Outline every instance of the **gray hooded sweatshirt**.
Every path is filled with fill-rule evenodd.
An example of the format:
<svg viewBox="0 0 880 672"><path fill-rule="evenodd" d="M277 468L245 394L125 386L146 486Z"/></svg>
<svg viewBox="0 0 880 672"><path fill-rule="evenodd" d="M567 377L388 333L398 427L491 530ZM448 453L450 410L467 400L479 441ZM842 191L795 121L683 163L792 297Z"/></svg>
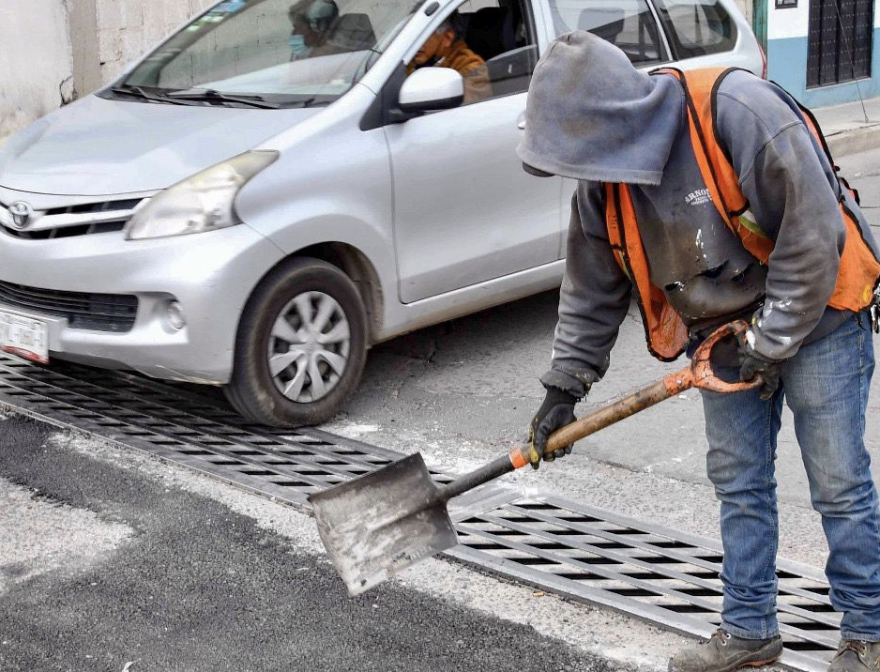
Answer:
<svg viewBox="0 0 880 672"><path fill-rule="evenodd" d="M572 201L565 275L562 286L551 368L541 381L580 395L608 369L609 355L629 305L632 285L614 258L608 239L602 182L628 183L652 279L689 327L695 342L711 328L730 319L755 317L753 350L771 360L791 358L803 344L829 334L847 315L826 307L834 288L847 231L838 208L838 197L857 216L865 238L877 256L878 249L866 221L848 191L842 190L824 152L808 130L795 101L777 86L740 70L727 76L718 90L717 138L731 159L754 220L776 244L766 267L749 254L720 217L706 188L690 142L683 87L673 75L651 75L635 69L620 49L588 33L579 31L562 36L552 43L536 67L528 95L525 135L517 153L525 164L544 172L580 180Z"/></svg>

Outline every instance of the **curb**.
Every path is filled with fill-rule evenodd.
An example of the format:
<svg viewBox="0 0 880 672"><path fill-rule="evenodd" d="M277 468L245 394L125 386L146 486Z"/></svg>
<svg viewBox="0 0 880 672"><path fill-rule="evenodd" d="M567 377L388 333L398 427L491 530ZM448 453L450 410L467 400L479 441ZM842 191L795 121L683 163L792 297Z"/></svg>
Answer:
<svg viewBox="0 0 880 672"><path fill-rule="evenodd" d="M880 124L876 124L842 131L833 132L826 136L826 141L832 156L836 158L847 155L877 149L880 145Z"/></svg>

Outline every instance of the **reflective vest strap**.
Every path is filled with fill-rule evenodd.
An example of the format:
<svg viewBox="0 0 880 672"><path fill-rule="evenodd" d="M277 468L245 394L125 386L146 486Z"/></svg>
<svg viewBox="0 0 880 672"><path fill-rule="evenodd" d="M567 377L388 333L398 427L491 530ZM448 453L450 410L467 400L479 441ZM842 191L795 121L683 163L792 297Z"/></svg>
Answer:
<svg viewBox="0 0 880 672"><path fill-rule="evenodd" d="M636 286L640 297L645 304L645 310L649 308L648 302L655 298L655 291L660 291L651 284L648 264L637 222L629 188L624 184L619 184L617 190L619 197L619 210L626 253L625 257L632 275L631 279Z"/></svg>
<svg viewBox="0 0 880 672"><path fill-rule="evenodd" d="M854 216L853 217L841 203L840 208L847 233L843 252L840 261L840 269L834 291L828 304L833 308L857 311L868 306L873 299L873 291L880 283L880 265L869 245L863 239L861 230Z"/></svg>
<svg viewBox="0 0 880 672"><path fill-rule="evenodd" d="M880 281L880 265L869 245L863 239L862 232L855 216L841 202L839 206L847 234L836 285L828 305L837 309L857 310L868 305L872 299L874 289ZM848 189L858 204L858 193L837 173L839 169L835 164L824 136L814 115L806 108L798 103L807 127L820 144L842 188ZM853 273L848 270L855 269Z"/></svg>
<svg viewBox="0 0 880 672"><path fill-rule="evenodd" d="M818 141L829 162L836 171L837 167L835 164L826 140L816 119L812 112L797 101L795 101L803 116L806 126Z"/></svg>
<svg viewBox="0 0 880 672"><path fill-rule="evenodd" d="M820 144L824 152L829 163L832 167L839 183L844 188L848 190L858 205L860 203L860 199L858 190L852 188L846 179L840 175L840 168L835 162L831 154L824 135L815 117L812 112L795 100L803 116L807 127Z"/></svg>
<svg viewBox="0 0 880 672"><path fill-rule="evenodd" d="M621 224L618 215L618 200L615 193L615 185L611 183L605 183L603 186L605 193L605 217L608 233L609 241L615 260L621 269L632 283L633 279L630 275L630 272L625 261L624 241L621 232Z"/></svg>
<svg viewBox="0 0 880 672"><path fill-rule="evenodd" d="M761 262L767 264L774 242L759 232L754 232L741 223L739 216L749 207L731 163L718 141L713 111L718 85L731 70L721 68L684 73L668 68L654 72L676 76L684 87L691 141L703 179L723 220L740 239L747 250ZM648 263L640 234L629 188L624 184L604 184L606 221L610 245L618 263L634 285L643 320L650 352L661 360L672 361L683 352L688 340L688 330L679 315L671 308L662 290L651 283ZM847 229L847 235L836 286L828 305L834 308L858 311L870 304L874 290L880 281L880 263L864 239L856 217L841 202L840 211ZM821 133L807 112L808 126L828 151Z"/></svg>
<svg viewBox="0 0 880 672"><path fill-rule="evenodd" d="M748 202L740 187L738 176L717 138L714 111L714 98L719 85L727 74L736 70L735 68L709 68L685 72L672 71L685 88L685 93L691 142L703 180L712 198L713 203L726 224L741 240L745 248L763 263L767 262L773 247L771 240L741 223L738 216L748 208Z"/></svg>
<svg viewBox="0 0 880 672"><path fill-rule="evenodd" d="M747 201L739 186L739 181L732 165L715 136L715 126L713 112L713 98L716 87L733 68L707 68L684 73L679 77L686 89L686 98L688 102L688 114L692 143L700 168L707 186L714 181L715 187L720 190L720 200L716 200L716 208L723 208L722 215L726 221L733 214L742 212L747 206Z"/></svg>
<svg viewBox="0 0 880 672"><path fill-rule="evenodd" d="M628 185L622 184L605 184L606 202L606 219L610 243L619 263L635 287L643 319L649 349L654 356L663 361L673 361L684 351L689 336L685 324L669 304L662 290L651 283L649 269Z"/></svg>
<svg viewBox="0 0 880 672"><path fill-rule="evenodd" d="M609 241L613 249L617 250L621 249L623 243L620 228L621 224L618 217L617 200L613 183L604 183L603 186L605 193L605 212L607 228L608 228Z"/></svg>
<svg viewBox="0 0 880 672"><path fill-rule="evenodd" d="M718 140L715 114L717 89L723 80L734 68L712 68L685 72L674 70L665 71L675 75L684 86L692 145L705 183L720 213L727 224L741 240L745 248L762 263L767 263L774 246L773 241L741 223L738 217L749 205L739 185L738 176ZM864 240L856 218L841 204L840 208L847 235L836 286L828 305L834 308L858 311L870 303L872 293L880 275L880 264ZM803 110L807 127L821 145L833 167L833 161L817 123L809 111Z"/></svg>

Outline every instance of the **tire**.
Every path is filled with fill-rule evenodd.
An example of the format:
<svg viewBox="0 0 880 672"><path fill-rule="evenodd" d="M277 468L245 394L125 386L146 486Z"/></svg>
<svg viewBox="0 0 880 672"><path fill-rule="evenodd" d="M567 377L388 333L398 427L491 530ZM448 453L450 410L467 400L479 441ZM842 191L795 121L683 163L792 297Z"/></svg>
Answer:
<svg viewBox="0 0 880 672"><path fill-rule="evenodd" d="M256 423L281 427L292 427L318 424L328 419L341 409L358 385L365 365L367 345L366 309L354 284L340 269L324 261L310 258L297 258L274 270L257 287L245 308L238 328L231 381L224 389L228 400L243 417Z"/></svg>

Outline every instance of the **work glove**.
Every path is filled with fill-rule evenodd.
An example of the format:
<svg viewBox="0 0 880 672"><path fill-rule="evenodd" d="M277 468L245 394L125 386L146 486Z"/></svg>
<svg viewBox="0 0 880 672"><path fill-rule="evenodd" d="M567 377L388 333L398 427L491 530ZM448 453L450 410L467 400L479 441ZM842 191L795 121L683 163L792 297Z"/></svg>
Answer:
<svg viewBox="0 0 880 672"><path fill-rule="evenodd" d="M741 343L741 354L740 377L743 382L750 382L759 376L762 382L759 389L759 398L765 401L770 399L779 387L780 379L780 370L782 362L763 357L753 350L744 339Z"/></svg>
<svg viewBox="0 0 880 672"><path fill-rule="evenodd" d="M547 391L544 401L529 425L529 438L528 455L532 469L538 469L542 458L548 462L563 457L571 452L572 448L571 444L546 455L544 454L549 436L558 429L577 420L573 410L578 399L570 393L554 387L547 387Z"/></svg>

